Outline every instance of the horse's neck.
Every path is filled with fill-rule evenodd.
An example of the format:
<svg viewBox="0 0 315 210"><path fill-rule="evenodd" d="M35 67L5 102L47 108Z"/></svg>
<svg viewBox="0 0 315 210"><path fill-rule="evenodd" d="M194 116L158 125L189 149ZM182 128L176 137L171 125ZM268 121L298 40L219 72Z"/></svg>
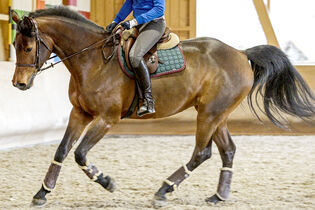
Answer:
<svg viewBox="0 0 315 210"><path fill-rule="evenodd" d="M105 34L97 33L89 28L84 27L84 23L81 24L69 19L63 19L59 17L41 17L36 20L39 24L39 30L51 37L53 39L55 47L57 48L56 53L59 54L63 54L68 55L77 52L82 49L102 38ZM59 52L58 49L62 51L63 52Z"/></svg>
<svg viewBox="0 0 315 210"><path fill-rule="evenodd" d="M39 27L39 31L49 36L53 40L54 44L53 52L57 54L59 58L64 58L73 54L80 51L90 45L102 39L105 35L101 33L97 32L89 27L85 27L71 20L64 20L58 17L42 17L37 19ZM71 59L64 61L65 64L72 75L72 76L76 76L77 74L81 74L82 69L73 63L71 63ZM79 56L90 56L86 53L84 53Z"/></svg>

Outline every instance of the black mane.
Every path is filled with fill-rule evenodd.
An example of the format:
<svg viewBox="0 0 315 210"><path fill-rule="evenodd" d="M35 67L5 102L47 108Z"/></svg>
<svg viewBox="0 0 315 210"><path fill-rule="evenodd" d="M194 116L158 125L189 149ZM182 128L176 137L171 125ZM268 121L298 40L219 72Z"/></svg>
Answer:
<svg viewBox="0 0 315 210"><path fill-rule="evenodd" d="M34 12L29 13L29 17L33 17L34 18L38 17L51 16L56 16L68 18L73 20L85 23L96 28L97 29L102 31L103 33L104 31L104 29L96 24L89 20L79 13L66 7L62 6L57 6L57 7L45 9L37 10Z"/></svg>

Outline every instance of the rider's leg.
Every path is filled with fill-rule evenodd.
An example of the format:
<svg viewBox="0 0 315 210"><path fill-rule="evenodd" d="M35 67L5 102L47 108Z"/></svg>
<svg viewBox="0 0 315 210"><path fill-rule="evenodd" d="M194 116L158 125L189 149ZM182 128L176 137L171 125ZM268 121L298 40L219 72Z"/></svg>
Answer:
<svg viewBox="0 0 315 210"><path fill-rule="evenodd" d="M131 64L135 72L136 78L142 90L144 99L143 105L139 109L137 113L140 117L146 114L150 114L155 112L154 108L154 104L151 87L150 76L148 69L145 63L143 58L146 53L155 45L162 36L165 30L165 23L164 19L158 19L148 23L144 26L140 28L140 33L137 39L130 52L130 58Z"/></svg>

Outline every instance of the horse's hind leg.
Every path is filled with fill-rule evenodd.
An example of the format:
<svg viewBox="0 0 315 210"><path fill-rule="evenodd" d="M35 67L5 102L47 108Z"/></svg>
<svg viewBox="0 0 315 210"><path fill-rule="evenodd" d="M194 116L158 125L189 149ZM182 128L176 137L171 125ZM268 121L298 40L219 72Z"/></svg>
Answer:
<svg viewBox="0 0 315 210"><path fill-rule="evenodd" d="M44 180L41 188L38 192L33 198L32 205L40 206L46 204L46 194L50 192L54 189L58 176L60 172L62 163L71 149L75 142L79 139L87 124L92 120L91 116L87 115L83 110L77 108L73 108L71 112L67 129L61 142L55 154L55 156L49 168Z"/></svg>
<svg viewBox="0 0 315 210"><path fill-rule="evenodd" d="M215 117L203 114L199 110L197 120L197 125L196 142L193 154L190 161L185 165L181 167L163 182L162 186L155 195L153 205L158 206L163 205L166 200L166 194L175 190L175 187L179 186L179 185L184 179L188 178L191 172L199 166L203 162L211 157L211 148L212 142L211 138L213 133L216 129L220 117Z"/></svg>
<svg viewBox="0 0 315 210"><path fill-rule="evenodd" d="M113 123L109 123L112 121L108 120L107 121L100 117L98 117L91 123L88 130L86 134L83 138L81 142L75 151L75 161L76 161L78 165L89 178L97 183L101 185L106 189L112 193L115 189L115 184L113 179L108 176L104 177L103 173L97 169L97 167L91 163L88 163L86 156L88 152L98 141L102 139Z"/></svg>
<svg viewBox="0 0 315 210"><path fill-rule="evenodd" d="M226 156L231 151L234 155L234 150L232 148L231 138L226 138L220 137L227 135L227 129L225 128L221 130L216 135L215 132L218 127L224 124L228 116L243 99L251 88L245 84L245 85L238 84L238 88L234 88L232 93L225 88L222 88L217 92L212 89L211 91L205 89L205 93L201 95L197 109L198 110L196 140L195 148L191 159L186 165L180 168L168 178L162 185L162 186L155 195L153 204L158 205L163 204L166 199L165 194L174 191L174 187L178 186L181 182L189 176L190 172L199 166L203 162L211 157L211 143L214 133L216 143L219 145L222 158L226 167L224 167L221 176L224 181L227 173L231 171L223 171L232 166L228 160L233 160L233 156ZM224 190L224 183L219 184L219 190ZM225 194L223 195L221 200L225 199Z"/></svg>
<svg viewBox="0 0 315 210"><path fill-rule="evenodd" d="M227 127L226 122L223 122L217 129L214 134L212 139L216 144L218 148L222 161L222 167L221 169L219 181L216 194L206 199L207 202L217 203L219 201L223 201L227 199L229 195L230 190L230 186L232 178L232 170L233 160L236 149L235 144L234 144L230 135Z"/></svg>

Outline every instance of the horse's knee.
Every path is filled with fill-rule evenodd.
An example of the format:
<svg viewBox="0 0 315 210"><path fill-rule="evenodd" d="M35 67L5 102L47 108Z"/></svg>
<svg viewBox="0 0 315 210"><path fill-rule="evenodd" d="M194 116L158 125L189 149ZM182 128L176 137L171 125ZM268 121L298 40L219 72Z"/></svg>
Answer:
<svg viewBox="0 0 315 210"><path fill-rule="evenodd" d="M86 155L82 150L78 149L76 149L74 153L75 157L75 160L78 165L83 166L86 164Z"/></svg>
<svg viewBox="0 0 315 210"><path fill-rule="evenodd" d="M59 146L54 157L54 160L60 163L64 162L63 161L66 157L68 152L67 152L66 148L62 147Z"/></svg>

